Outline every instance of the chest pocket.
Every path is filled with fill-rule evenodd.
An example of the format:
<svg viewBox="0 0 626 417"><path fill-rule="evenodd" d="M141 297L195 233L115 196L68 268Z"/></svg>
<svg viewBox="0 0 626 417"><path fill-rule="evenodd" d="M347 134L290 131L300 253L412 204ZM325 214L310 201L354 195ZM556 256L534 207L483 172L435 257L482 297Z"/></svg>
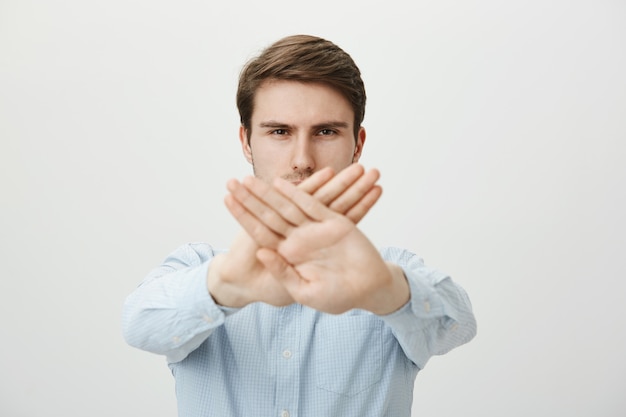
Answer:
<svg viewBox="0 0 626 417"><path fill-rule="evenodd" d="M360 314L356 315L332 316L325 317L317 323L315 333L312 363L316 386L327 391L348 396L356 395L380 381L382 372L383 344L383 322L377 316L369 314Z"/></svg>

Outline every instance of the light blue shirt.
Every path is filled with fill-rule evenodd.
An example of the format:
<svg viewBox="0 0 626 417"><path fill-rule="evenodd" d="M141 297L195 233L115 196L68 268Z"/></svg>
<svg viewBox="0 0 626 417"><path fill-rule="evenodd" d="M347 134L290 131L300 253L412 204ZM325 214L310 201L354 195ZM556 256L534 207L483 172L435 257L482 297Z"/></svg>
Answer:
<svg viewBox="0 0 626 417"><path fill-rule="evenodd" d="M415 377L432 355L440 355L472 339L476 332L476 324L466 292L444 274L427 266L415 255L399 248L381 249L383 258L402 267L410 285L411 297L405 306L390 315L380 316L359 309L339 315L326 314L298 304L280 308L261 303L251 304L241 309L224 308L216 304L208 292L206 284L207 271L212 258L220 252L205 244L198 243L183 246L167 257L162 265L150 273L125 302L123 314L124 337L131 346L166 356L175 380L179 417L232 416L316 417L329 416L355 417L410 416Z"/></svg>

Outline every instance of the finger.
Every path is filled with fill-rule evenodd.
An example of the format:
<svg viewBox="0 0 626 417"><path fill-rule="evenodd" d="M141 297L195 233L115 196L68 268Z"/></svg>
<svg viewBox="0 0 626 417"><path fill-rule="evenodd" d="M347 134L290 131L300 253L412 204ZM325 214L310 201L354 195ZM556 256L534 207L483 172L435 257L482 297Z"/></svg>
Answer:
<svg viewBox="0 0 626 417"><path fill-rule="evenodd" d="M224 201L226 206L229 211L250 237L261 247L273 248L277 248L282 238L276 233L269 228L257 218L253 215L231 194L230 194L225 197Z"/></svg>
<svg viewBox="0 0 626 417"><path fill-rule="evenodd" d="M341 171L317 190L313 193L309 193L316 197L319 201L326 205L328 205L349 189L364 173L364 168L359 164L352 164Z"/></svg>
<svg viewBox="0 0 626 417"><path fill-rule="evenodd" d="M302 279L292 265L291 265L279 254L274 250L264 248L260 248L256 253L257 258L270 273L283 284L287 282L293 287L295 284L297 287Z"/></svg>
<svg viewBox="0 0 626 417"><path fill-rule="evenodd" d="M340 195L332 201L332 202L328 207L339 213L345 214L371 191L380 177L379 170L373 169L366 172L362 175L348 188ZM368 207L366 203L367 211L372 206Z"/></svg>
<svg viewBox="0 0 626 417"><path fill-rule="evenodd" d="M253 194L266 207L271 208L272 212L279 216L291 225L298 225L309 220L305 214L295 205L273 187L261 180L257 178L249 176L244 179L243 184L249 192ZM258 214L267 217L267 221L277 221L273 218L274 214L264 213L263 210L259 210ZM285 225L278 222L275 224L279 227L284 227ZM285 228L284 232L289 231Z"/></svg>
<svg viewBox="0 0 626 417"><path fill-rule="evenodd" d="M374 186L354 206L349 209L345 216L349 218L353 223L357 224L369 211L372 207L378 200L382 193L382 188L379 186Z"/></svg>
<svg viewBox="0 0 626 417"><path fill-rule="evenodd" d="M299 188L308 193L311 194L315 193L318 189L330 180L335 174L333 169L329 167L326 167L316 172L298 185L298 189Z"/></svg>
<svg viewBox="0 0 626 417"><path fill-rule="evenodd" d="M316 221L320 221L336 213L328 208L314 197L305 192L289 182L281 178L278 178L274 180L273 186L286 197L298 208L311 219Z"/></svg>
<svg viewBox="0 0 626 417"><path fill-rule="evenodd" d="M234 179L227 182L227 188L231 194L248 212L254 216L266 226L275 232L285 237L293 225L287 219L280 214L243 184ZM259 180L255 180L251 178L244 179L244 182L249 183L253 180L263 184L268 187L266 184ZM301 218L307 218L296 208L292 208L291 212L298 212ZM273 193L284 200L285 198L275 191Z"/></svg>

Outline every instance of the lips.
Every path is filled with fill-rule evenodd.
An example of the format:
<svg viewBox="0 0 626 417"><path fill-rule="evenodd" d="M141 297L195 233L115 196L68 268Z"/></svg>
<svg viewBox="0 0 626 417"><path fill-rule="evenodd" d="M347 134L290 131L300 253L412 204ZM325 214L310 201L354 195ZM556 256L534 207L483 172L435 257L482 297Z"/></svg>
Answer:
<svg viewBox="0 0 626 417"><path fill-rule="evenodd" d="M310 176L310 175L290 174L283 176L282 178L291 183L297 186L298 185L303 182L306 178Z"/></svg>

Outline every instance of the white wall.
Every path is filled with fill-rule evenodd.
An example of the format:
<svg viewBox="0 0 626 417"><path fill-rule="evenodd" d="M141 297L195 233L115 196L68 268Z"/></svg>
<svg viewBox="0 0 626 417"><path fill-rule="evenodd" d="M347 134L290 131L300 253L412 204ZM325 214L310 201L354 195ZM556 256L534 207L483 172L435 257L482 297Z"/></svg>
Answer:
<svg viewBox="0 0 626 417"><path fill-rule="evenodd" d="M480 325L475 341L431 362L416 380L414 416L623 416L626 411L626 337L624 253L626 246L625 148L626 130L626 4L621 1L363 1L248 1L244 3L152 0L60 1L0 0L0 326L0 416L174 416L173 382L163 358L125 346L119 329L122 300L167 253L186 241L206 241L226 247L236 228L222 204L225 180L251 172L239 152L234 95L239 68L261 48L289 33L310 33L329 38L351 53L362 70L369 97L365 125L369 132L363 163L382 170L383 199L361 224L375 243L401 245L416 251L430 264L448 272L469 291Z"/></svg>

